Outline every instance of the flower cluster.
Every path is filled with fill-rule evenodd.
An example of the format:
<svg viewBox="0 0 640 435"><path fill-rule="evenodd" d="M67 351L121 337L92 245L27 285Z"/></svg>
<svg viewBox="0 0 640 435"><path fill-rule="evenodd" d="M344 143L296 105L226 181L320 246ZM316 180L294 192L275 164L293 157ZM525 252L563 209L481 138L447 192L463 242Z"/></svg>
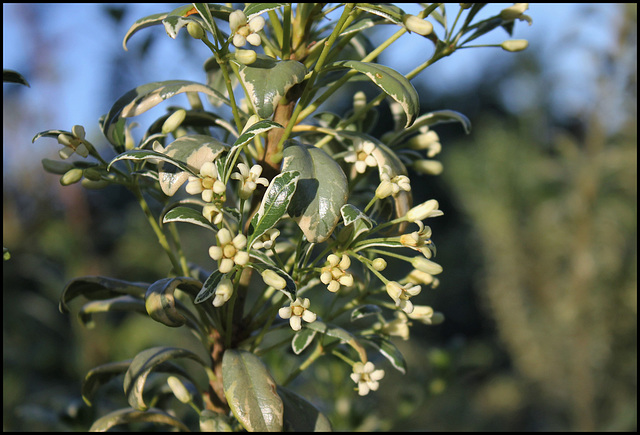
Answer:
<svg viewBox="0 0 640 435"><path fill-rule="evenodd" d="M391 169L387 166L383 166L380 176L381 181L375 192L375 197L382 199L391 196L396 196L401 191L411 191L410 181L408 177L404 175L391 176Z"/></svg>
<svg viewBox="0 0 640 435"><path fill-rule="evenodd" d="M205 162L200 169L200 177L190 176L185 190L190 194L195 195L200 193L204 202L212 202L215 194L219 196L225 193L226 187L224 183L219 178L218 170L214 162Z"/></svg>
<svg viewBox="0 0 640 435"><path fill-rule="evenodd" d="M321 272L320 279L327 287L328 290L335 293L339 290L341 285L347 287L353 286L353 276L345 271L350 267L351 262L348 256L344 254L340 257L335 254L330 254L327 258L329 264L322 268Z"/></svg>
<svg viewBox="0 0 640 435"><path fill-rule="evenodd" d="M261 38L258 32L262 30L265 24L265 19L260 16L255 17L248 21L246 16L242 10L234 10L229 16L229 21L232 37L232 41L234 46L239 48L244 46L248 42L254 46L259 46L261 43Z"/></svg>

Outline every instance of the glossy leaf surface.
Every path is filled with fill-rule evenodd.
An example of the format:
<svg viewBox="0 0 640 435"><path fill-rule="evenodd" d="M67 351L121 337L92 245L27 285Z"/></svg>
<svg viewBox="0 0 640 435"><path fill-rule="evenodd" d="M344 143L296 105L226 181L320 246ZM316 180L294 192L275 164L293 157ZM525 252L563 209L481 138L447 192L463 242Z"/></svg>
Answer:
<svg viewBox="0 0 640 435"><path fill-rule="evenodd" d="M189 430L180 420L159 409L153 408L147 410L143 412L138 410L128 408L114 411L100 418L93 423L89 430L91 432L104 432L115 426L124 424L148 422L168 425L173 427L182 431L188 432Z"/></svg>
<svg viewBox="0 0 640 435"><path fill-rule="evenodd" d="M177 311L174 293L176 288L180 287L184 289L190 288L190 293L197 294L203 284L198 280L186 277L179 277L175 278L164 278L153 283L147 290L145 297L145 307L150 317L159 322L171 327L178 327L184 325L186 321L185 317Z"/></svg>
<svg viewBox="0 0 640 435"><path fill-rule="evenodd" d="M296 221L308 240L313 243L325 241L332 233L341 217L340 210L347 200L348 194L348 188L346 176L336 161L323 150L311 146L301 145L293 145L284 149L282 171L289 171L295 170L300 173L297 188L288 210L290 216Z"/></svg>
<svg viewBox="0 0 640 435"><path fill-rule="evenodd" d="M129 295L139 298L143 298L149 283L131 282L107 277L97 276L88 276L73 279L66 285L61 296L59 308L62 313L67 313L69 310L68 303L73 299L79 296L83 296L90 300L94 300L107 299L123 295Z"/></svg>
<svg viewBox="0 0 640 435"><path fill-rule="evenodd" d="M235 349L228 349L224 352L222 364L223 382L225 396L233 414L247 431L283 431L283 402L276 392L276 384L263 362L254 354L246 351Z"/></svg>
<svg viewBox="0 0 640 435"><path fill-rule="evenodd" d="M294 392L278 385L277 391L283 402L284 406L284 431L291 432L331 432L332 428L330 420L316 408L313 404Z"/></svg>

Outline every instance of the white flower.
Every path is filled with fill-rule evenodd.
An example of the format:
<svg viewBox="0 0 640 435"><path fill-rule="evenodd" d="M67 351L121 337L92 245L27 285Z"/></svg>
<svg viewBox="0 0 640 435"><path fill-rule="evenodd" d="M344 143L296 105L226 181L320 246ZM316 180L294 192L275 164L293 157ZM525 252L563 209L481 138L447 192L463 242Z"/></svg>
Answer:
<svg viewBox="0 0 640 435"><path fill-rule="evenodd" d="M254 242L252 246L253 249L261 249L263 248L268 250L271 249L275 242L275 239L280 235L280 231L278 229L272 228L265 233L256 240Z"/></svg>
<svg viewBox="0 0 640 435"><path fill-rule="evenodd" d="M430 239L432 234L430 227L423 225L421 221L416 221L420 228L420 230L407 234L400 235L400 241L402 245L421 252L428 259L432 257L432 254L435 254L435 246Z"/></svg>
<svg viewBox="0 0 640 435"><path fill-rule="evenodd" d="M345 162L354 164L356 172L360 173L364 173L368 167L374 167L377 165L377 161L371 153L375 150L375 145L371 142L360 142L355 145L353 150L348 152L344 159Z"/></svg>
<svg viewBox="0 0 640 435"><path fill-rule="evenodd" d="M260 16L252 18L248 23L247 18L243 11L239 10L234 10L229 16L229 20L231 32L233 39L233 45L239 48L244 46L248 41L251 45L258 46L261 44L261 37L257 32L263 29L266 20Z"/></svg>
<svg viewBox="0 0 640 435"><path fill-rule="evenodd" d="M72 131L73 137L66 134L59 134L57 139L60 144L64 145L63 149L59 150L59 155L62 159L66 159L72 155L75 151L79 155L86 158L89 154L89 150L83 142L85 135L85 129L80 125L73 125Z"/></svg>
<svg viewBox="0 0 640 435"><path fill-rule="evenodd" d="M411 189L409 178L404 175L399 175L392 178L389 173L392 170L386 165L380 175L381 181L375 193L375 196L381 199L390 196L396 196L401 190L406 191L410 191Z"/></svg>
<svg viewBox="0 0 640 435"><path fill-rule="evenodd" d="M229 278L225 276L221 280L217 286L215 292L215 297L212 304L216 307L220 307L221 306L230 299L233 293L233 283Z"/></svg>
<svg viewBox="0 0 640 435"><path fill-rule="evenodd" d="M238 234L233 239L229 229L223 228L215 235L218 242L218 246L211 246L209 250L210 257L218 262L218 268L221 273L226 273L232 270L235 264L242 266L248 263L249 259L249 253L243 250L247 244L246 236L242 234Z"/></svg>
<svg viewBox="0 0 640 435"><path fill-rule="evenodd" d="M394 301L397 307L398 307L407 314L411 314L413 311L413 304L409 300L410 297L418 295L421 291L421 287L418 285L414 285L410 283L406 284L403 286L394 281L391 281L386 284L386 290L389 295Z"/></svg>
<svg viewBox="0 0 640 435"><path fill-rule="evenodd" d="M375 370L374 364L370 362L363 363L361 362L356 362L353 366L353 372L350 376L351 378L357 385L359 395L363 396L369 393L369 391L376 391L380 385L378 381L383 378L385 373L383 369Z"/></svg>
<svg viewBox="0 0 640 435"><path fill-rule="evenodd" d="M309 310L310 303L308 298L304 298L302 299L298 297L289 307L283 307L279 309L279 314L281 318L290 320L290 326L295 331L299 331L301 328L302 320L308 323L313 323L316 319L317 315Z"/></svg>
<svg viewBox="0 0 640 435"><path fill-rule="evenodd" d="M202 212L203 216L210 222L216 225L218 225L222 222L223 216L222 210L216 205L212 203L204 205Z"/></svg>
<svg viewBox="0 0 640 435"><path fill-rule="evenodd" d="M206 202L210 202L213 200L214 194L220 195L226 192L226 187L224 183L218 179L219 177L216 165L212 162L205 162L200 169L200 177L189 176L188 183L185 190L189 193L193 195L201 193L202 199Z"/></svg>
<svg viewBox="0 0 640 435"><path fill-rule="evenodd" d="M406 215L407 221L412 222L421 221L426 218L440 216L444 214L441 210L438 209L439 204L436 199L431 199L419 205L414 207L408 211Z"/></svg>
<svg viewBox="0 0 640 435"><path fill-rule="evenodd" d="M351 263L349 257L344 253L341 258L334 254L330 254L327 258L329 264L321 269L321 273L320 280L326 285L328 290L332 292L337 292L340 288L341 285L348 287L353 286L353 276L345 271L349 268Z"/></svg>
<svg viewBox="0 0 640 435"><path fill-rule="evenodd" d="M396 311L395 314L395 319L389 322L383 323L377 323L373 325L374 329L378 330L384 334L391 336L396 336L408 341L410 332L407 316L403 313Z"/></svg>
<svg viewBox="0 0 640 435"><path fill-rule="evenodd" d="M266 178L260 177L263 169L261 165L255 165L249 169L247 165L243 163L238 164L239 173L235 172L230 177L236 179L242 182L239 195L242 199L246 199L250 197L256 188L258 183L266 187L270 184Z"/></svg>

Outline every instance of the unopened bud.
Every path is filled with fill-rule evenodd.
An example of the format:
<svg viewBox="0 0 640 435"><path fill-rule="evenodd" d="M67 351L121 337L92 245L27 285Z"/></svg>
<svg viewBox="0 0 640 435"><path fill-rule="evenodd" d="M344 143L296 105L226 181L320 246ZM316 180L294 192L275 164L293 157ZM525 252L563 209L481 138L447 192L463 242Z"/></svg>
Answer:
<svg viewBox="0 0 640 435"><path fill-rule="evenodd" d="M419 134L413 137L407 142L407 146L411 149L417 150L421 150L429 148L435 143L439 143L439 135L434 131L430 130L425 133Z"/></svg>
<svg viewBox="0 0 640 435"><path fill-rule="evenodd" d="M411 14L405 14L403 17L403 22L405 26L409 31L417 33L423 36L429 35L433 30L433 26L430 22Z"/></svg>
<svg viewBox="0 0 640 435"><path fill-rule="evenodd" d="M102 172L98 169L94 167L92 167L84 169L84 177L90 180L94 181L98 181L103 178L102 177Z"/></svg>
<svg viewBox="0 0 640 435"><path fill-rule="evenodd" d="M199 23L193 21L188 23L187 28L189 35L195 39L202 39L204 36L204 31L202 27Z"/></svg>
<svg viewBox="0 0 640 435"><path fill-rule="evenodd" d="M442 266L423 257L413 257L411 263L413 267L421 271L432 275L436 275L442 272L443 270Z"/></svg>
<svg viewBox="0 0 640 435"><path fill-rule="evenodd" d="M423 174L430 175L438 175L442 173L443 167L442 163L436 160L431 160L425 159L423 160L418 160L414 162L412 166L415 171Z"/></svg>
<svg viewBox="0 0 640 435"><path fill-rule="evenodd" d="M255 62L257 58L257 53L253 50L245 50L238 49L236 52L235 56L237 61L245 65L249 65Z"/></svg>
<svg viewBox="0 0 640 435"><path fill-rule="evenodd" d="M181 380L174 376L168 376L167 382L172 391L178 400L185 404L191 402L193 399L192 395L184 385Z"/></svg>
<svg viewBox="0 0 640 435"><path fill-rule="evenodd" d="M270 269L266 269L262 274L263 281L268 285L276 289L281 290L286 287L286 280L274 271Z"/></svg>
<svg viewBox="0 0 640 435"><path fill-rule="evenodd" d="M95 181L84 178L83 178L81 182L81 185L85 188L95 190L105 188L105 187L109 186L110 182L107 180L103 179Z"/></svg>
<svg viewBox="0 0 640 435"><path fill-rule="evenodd" d="M182 123L186 117L186 110L182 109L177 110L168 117L163 124L162 129L162 134L167 134L177 129Z"/></svg>
<svg viewBox="0 0 640 435"><path fill-rule="evenodd" d="M511 52L517 52L525 50L528 46L528 41L526 40L507 40L502 43L501 46L504 50Z"/></svg>
<svg viewBox="0 0 640 435"><path fill-rule="evenodd" d="M373 268L377 271L383 271L387 266L387 261L382 258L375 258L372 263Z"/></svg>
<svg viewBox="0 0 640 435"><path fill-rule="evenodd" d="M83 170L78 168L73 168L65 173L60 179L60 184L65 186L76 183L82 178L83 174Z"/></svg>

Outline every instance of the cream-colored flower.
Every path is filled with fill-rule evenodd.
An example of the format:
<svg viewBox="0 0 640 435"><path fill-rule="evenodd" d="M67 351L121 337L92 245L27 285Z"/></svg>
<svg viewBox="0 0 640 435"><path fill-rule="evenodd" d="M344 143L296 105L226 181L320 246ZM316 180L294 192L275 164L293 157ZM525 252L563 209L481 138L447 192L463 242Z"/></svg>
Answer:
<svg viewBox="0 0 640 435"><path fill-rule="evenodd" d="M419 284L430 285L435 288L434 283L439 280L432 275L428 273L421 271L417 269L413 269L406 277L403 281L405 281L414 284Z"/></svg>
<svg viewBox="0 0 640 435"><path fill-rule="evenodd" d="M220 307L230 299L232 295L234 290L232 281L226 276L224 276L216 287L214 300L213 301L213 305L216 307Z"/></svg>
<svg viewBox="0 0 640 435"><path fill-rule="evenodd" d="M443 165L440 161L428 159L421 159L413 162L411 166L417 172L422 174L431 175L440 175L443 171Z"/></svg>
<svg viewBox="0 0 640 435"><path fill-rule="evenodd" d="M263 248L269 250L274 246L276 238L280 235L280 230L273 228L268 230L268 231L253 242L252 249L261 249Z"/></svg>
<svg viewBox="0 0 640 435"><path fill-rule="evenodd" d="M435 249L435 245L432 243L431 238L432 233L430 227L423 225L421 221L415 221L419 224L420 230L407 234L400 235L400 241L402 245L421 252L427 259L431 258Z"/></svg>
<svg viewBox="0 0 640 435"><path fill-rule="evenodd" d="M394 301L397 307L406 313L411 314L413 310L413 304L409 301L410 297L418 295L421 291L421 287L419 285L415 285L408 283L403 286L394 281L391 281L386 284L386 290L389 295Z"/></svg>
<svg viewBox="0 0 640 435"><path fill-rule="evenodd" d="M234 10L229 16L229 21L231 32L233 39L233 45L239 48L244 46L248 42L254 46L259 46L261 43L261 38L258 32L263 29L266 20L260 16L255 17L248 21L246 16L242 10Z"/></svg>
<svg viewBox="0 0 640 435"><path fill-rule="evenodd" d="M344 158L345 162L354 164L356 172L360 173L364 173L368 167L373 167L377 166L377 161L372 154L375 149L374 143L370 142L359 142L354 145L353 149L346 154Z"/></svg>
<svg viewBox="0 0 640 435"><path fill-rule="evenodd" d="M59 150L59 155L62 159L66 159L71 156L74 152L81 156L86 158L89 154L89 150L83 142L85 135L85 129L80 125L74 125L72 129L72 136L63 133L58 135L57 139L60 144L64 145L63 149Z"/></svg>
<svg viewBox="0 0 640 435"><path fill-rule="evenodd" d="M264 283L278 290L283 290L286 286L286 280L276 272L270 269L266 269L261 273Z"/></svg>
<svg viewBox="0 0 640 435"><path fill-rule="evenodd" d="M379 386L379 381L383 378L385 373L383 369L375 370L374 364L370 361L365 363L357 362L353 365L353 372L350 376L351 378L357 385L359 395L363 396L369 393L369 391L376 391Z"/></svg>
<svg viewBox="0 0 640 435"><path fill-rule="evenodd" d="M432 307L423 305L415 305L412 313L408 314L409 318L419 321L425 324L434 324L434 311Z"/></svg>
<svg viewBox="0 0 640 435"><path fill-rule="evenodd" d="M329 264L322 268L321 273L320 280L326 285L328 290L335 293L339 290L341 285L347 287L353 286L353 276L345 271L351 266L350 258L344 253L341 258L334 254L330 254L327 258Z"/></svg>
<svg viewBox="0 0 640 435"><path fill-rule="evenodd" d="M396 196L401 191L411 191L410 181L408 177L404 175L398 175L392 178L390 175L391 169L387 166L385 166L380 175L381 181L375 192L375 196L381 199L390 196Z"/></svg>
<svg viewBox="0 0 640 435"><path fill-rule="evenodd" d="M220 195L226 192L226 187L224 183L220 181L216 165L212 162L205 162L200 169L200 177L189 176L186 190L188 193L193 195L201 193L202 199L206 202L212 202L215 194Z"/></svg>
<svg viewBox="0 0 640 435"><path fill-rule="evenodd" d="M203 216L210 222L218 226L222 221L223 217L223 213L221 209L217 205L213 203L209 203L204 206L202 212Z"/></svg>
<svg viewBox="0 0 640 435"><path fill-rule="evenodd" d="M239 234L232 238L231 232L227 229L223 228L215 235L218 242L218 246L211 246L209 250L210 257L218 262L218 268L221 273L226 273L232 270L235 265L243 266L247 264L249 260L249 253L243 250L247 244L247 240L245 235Z"/></svg>
<svg viewBox="0 0 640 435"><path fill-rule="evenodd" d="M260 177L263 169L261 165L255 165L250 168L244 163L239 163L238 166L239 172L233 172L230 177L239 180L242 184L240 189L239 196L243 199L249 198L257 187L258 183L266 187L270 184L266 178Z"/></svg>
<svg viewBox="0 0 640 435"><path fill-rule="evenodd" d="M298 298L288 307L281 307L278 312L281 318L285 319L289 319L291 328L295 331L300 331L303 320L308 323L315 322L317 315L309 310L310 302L308 298Z"/></svg>
<svg viewBox="0 0 640 435"><path fill-rule="evenodd" d="M396 311L395 314L395 319L391 321L383 323L377 323L373 325L374 329L384 334L391 336L396 336L408 341L410 333L409 324L406 314Z"/></svg>
<svg viewBox="0 0 640 435"><path fill-rule="evenodd" d="M523 13L528 9L529 3L515 3L514 5L504 9L500 12L499 16L504 20L509 21L517 19L521 21L526 21L530 26L532 23L532 19L528 16Z"/></svg>
<svg viewBox="0 0 640 435"><path fill-rule="evenodd" d="M406 216L408 222L414 222L421 221L426 218L440 216L444 214L441 210L438 209L439 205L436 199L431 199L419 205L414 207L407 212Z"/></svg>

